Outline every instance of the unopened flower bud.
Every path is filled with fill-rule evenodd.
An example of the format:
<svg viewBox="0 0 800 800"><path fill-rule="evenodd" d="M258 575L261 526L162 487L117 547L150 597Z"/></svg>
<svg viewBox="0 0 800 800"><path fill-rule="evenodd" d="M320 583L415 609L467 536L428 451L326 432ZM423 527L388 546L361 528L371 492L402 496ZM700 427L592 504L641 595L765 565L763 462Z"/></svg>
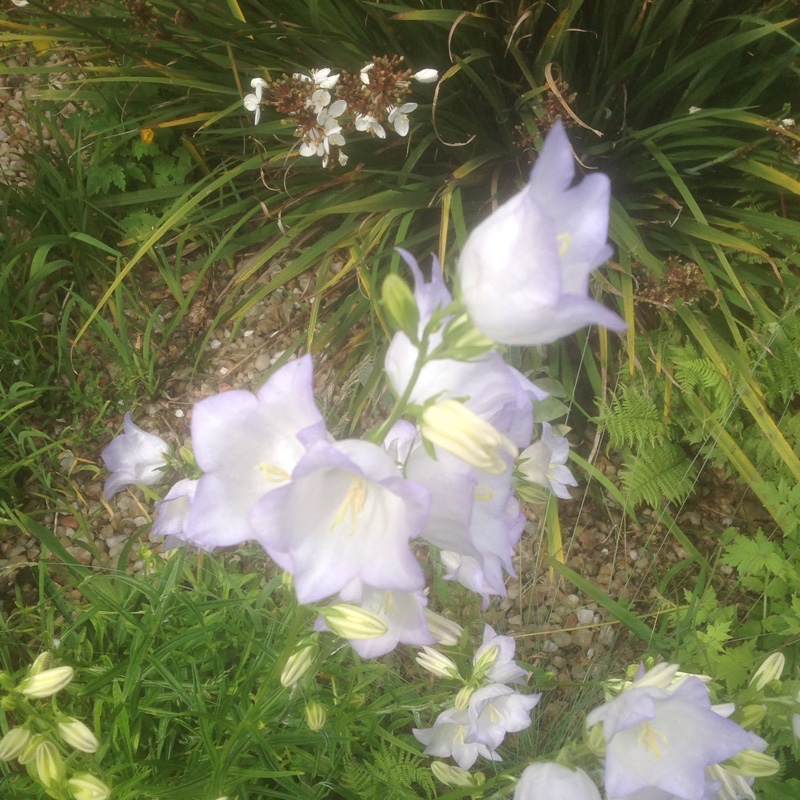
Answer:
<svg viewBox="0 0 800 800"><path fill-rule="evenodd" d="M95 753L99 747L99 743L93 732L81 721L73 717L68 717L57 723L57 728L60 735L64 742L81 752L88 753Z"/></svg>
<svg viewBox="0 0 800 800"><path fill-rule="evenodd" d="M46 788L54 787L64 782L66 775L66 767L62 758L56 747L52 742L45 740L40 743L36 749L35 760L36 771L41 782Z"/></svg>
<svg viewBox="0 0 800 800"><path fill-rule="evenodd" d="M47 651L39 654L31 665L28 670L28 676L33 676L42 672L49 666L52 658L51 654Z"/></svg>
<svg viewBox="0 0 800 800"><path fill-rule="evenodd" d="M494 342L486 337L477 330L466 313L462 314L451 319L447 324L442 335L442 340L450 356L459 360L467 360L486 353L496 346Z"/></svg>
<svg viewBox="0 0 800 800"><path fill-rule="evenodd" d="M29 743L31 736L29 729L25 727L18 727L10 729L0 740L0 761L9 761L18 757Z"/></svg>
<svg viewBox="0 0 800 800"><path fill-rule="evenodd" d="M280 678L281 685L288 688L294 686L313 664L319 652L319 647L315 640L301 646L293 653L292 653L287 661Z"/></svg>
<svg viewBox="0 0 800 800"><path fill-rule="evenodd" d="M453 646L457 644L463 632L463 627L457 623L450 620L426 608L424 612L425 619L430 632L441 646Z"/></svg>
<svg viewBox="0 0 800 800"><path fill-rule="evenodd" d="M759 691L765 688L769 684L775 681L779 680L785 666L785 656L780 652L774 652L768 656L755 673L750 681L750 685Z"/></svg>
<svg viewBox="0 0 800 800"><path fill-rule="evenodd" d="M110 789L105 783L95 776L88 773L81 773L73 776L67 781L67 785L74 799L75 800L107 800L110 795Z"/></svg>
<svg viewBox="0 0 800 800"><path fill-rule="evenodd" d="M751 749L745 749L724 763L724 767L733 774L748 778L767 777L776 773L779 769L780 765L778 761L772 757Z"/></svg>
<svg viewBox="0 0 800 800"><path fill-rule="evenodd" d="M353 639L357 640L378 638L385 635L389 629L386 623L377 615L353 605L345 603L337 603L321 609L320 613L329 629L334 633L346 639Z"/></svg>
<svg viewBox="0 0 800 800"><path fill-rule="evenodd" d="M418 71L412 75L412 79L413 79L421 83L431 83L438 80L439 74L437 69L427 68Z"/></svg>
<svg viewBox="0 0 800 800"><path fill-rule="evenodd" d="M414 295L409 285L396 274L389 274L383 281L381 292L381 302L394 328L403 332L414 342L417 338L417 331L420 317Z"/></svg>
<svg viewBox="0 0 800 800"><path fill-rule="evenodd" d="M44 670L34 675L26 677L18 686L18 691L27 697L33 699L49 697L64 688L73 679L74 671L70 666L63 666Z"/></svg>
<svg viewBox="0 0 800 800"><path fill-rule="evenodd" d="M431 765L431 770L434 776L442 783L447 786L458 787L466 787L475 785L472 775L467 771L458 767L453 766L440 761L434 761Z"/></svg>
<svg viewBox="0 0 800 800"><path fill-rule="evenodd" d="M418 653L415 660L423 668L440 677L455 679L459 679L460 676L458 668L454 661L445 655L427 646L422 646L422 652Z"/></svg>
<svg viewBox="0 0 800 800"><path fill-rule="evenodd" d="M423 411L420 421L420 430L424 438L435 445L438 445L467 463L493 474L502 474L507 468L507 461L500 455L503 451L516 460L518 449L508 438L489 423L470 410L460 401L448 399L430 405Z"/></svg>
<svg viewBox="0 0 800 800"><path fill-rule="evenodd" d="M325 706L317 700L311 700L306 704L305 711L305 718L307 727L313 731L319 731L324 727L327 719L327 712Z"/></svg>
<svg viewBox="0 0 800 800"><path fill-rule="evenodd" d="M467 708L472 696L475 691L475 687L469 685L462 688L458 693L455 700L454 705L456 709L461 711Z"/></svg>
<svg viewBox="0 0 800 800"><path fill-rule="evenodd" d="M741 708L741 719L738 720L740 725L747 730L753 730L765 718L767 710L765 705L758 704L751 704Z"/></svg>
<svg viewBox="0 0 800 800"><path fill-rule="evenodd" d="M481 680L485 674L495 662L500 652L498 645L491 645L484 650L475 660L473 667L473 678L476 680Z"/></svg>
<svg viewBox="0 0 800 800"><path fill-rule="evenodd" d="M39 745L43 740L43 736L39 735L31 736L26 745L22 749L17 758L18 763L21 765L26 765L34 760Z"/></svg>
<svg viewBox="0 0 800 800"><path fill-rule="evenodd" d="M603 724L599 723L591 727L588 732L587 743L588 749L597 756L601 758L605 756L606 748L606 742L603 729Z"/></svg>

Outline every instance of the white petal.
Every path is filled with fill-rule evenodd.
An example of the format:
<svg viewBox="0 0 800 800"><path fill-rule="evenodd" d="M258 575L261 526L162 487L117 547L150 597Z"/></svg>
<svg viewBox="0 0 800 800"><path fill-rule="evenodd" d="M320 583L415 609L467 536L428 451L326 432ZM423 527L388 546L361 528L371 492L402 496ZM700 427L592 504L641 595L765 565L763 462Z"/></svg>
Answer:
<svg viewBox="0 0 800 800"><path fill-rule="evenodd" d="M346 101L340 99L331 104L328 109L328 113L330 117L339 117L346 110L347 106Z"/></svg>
<svg viewBox="0 0 800 800"><path fill-rule="evenodd" d="M439 74L437 70L431 68L427 68L419 71L411 76L413 79L421 83L431 83L438 80Z"/></svg>
<svg viewBox="0 0 800 800"><path fill-rule="evenodd" d="M259 98L254 94L248 94L244 96L243 101L244 106L248 111L253 112L259 108L260 102Z"/></svg>

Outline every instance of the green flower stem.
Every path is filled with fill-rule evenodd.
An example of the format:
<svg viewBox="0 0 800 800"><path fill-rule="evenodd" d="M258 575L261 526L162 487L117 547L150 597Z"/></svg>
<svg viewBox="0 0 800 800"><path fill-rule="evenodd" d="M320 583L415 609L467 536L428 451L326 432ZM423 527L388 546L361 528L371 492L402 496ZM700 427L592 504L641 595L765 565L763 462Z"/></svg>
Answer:
<svg viewBox="0 0 800 800"><path fill-rule="evenodd" d="M419 343L418 354L413 370L405 390L402 395L396 402L388 418L381 424L369 432L365 438L376 444L381 444L392 427L404 414L409 403L409 400L423 367L430 359L427 351L430 338L430 326L426 326Z"/></svg>

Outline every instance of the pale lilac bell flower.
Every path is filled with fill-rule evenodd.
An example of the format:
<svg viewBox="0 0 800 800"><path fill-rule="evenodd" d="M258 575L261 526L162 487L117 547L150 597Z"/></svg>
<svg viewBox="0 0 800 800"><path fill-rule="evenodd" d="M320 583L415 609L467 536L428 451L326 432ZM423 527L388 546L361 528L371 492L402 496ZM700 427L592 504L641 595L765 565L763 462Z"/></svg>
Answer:
<svg viewBox="0 0 800 800"><path fill-rule="evenodd" d="M569 456L569 443L566 437L556 435L549 423L543 421L541 438L520 453L517 469L527 481L547 488L557 497L563 499L572 499L566 486L578 486L577 482L569 468L565 466Z"/></svg>
<svg viewBox="0 0 800 800"><path fill-rule="evenodd" d="M281 366L255 394L242 390L227 391L202 400L195 405L192 418L192 443L197 463L204 473L196 485L183 526L183 539L209 551L221 546L231 546L256 537L248 521L248 516L258 499L289 482L293 470L306 449L297 434L306 431L306 442L313 438L328 439L324 422L313 397L311 356L307 355Z"/></svg>
<svg viewBox="0 0 800 800"><path fill-rule="evenodd" d="M452 757L461 769L469 770L480 756L493 761L502 761L500 755L482 743L466 741L471 729L468 711L451 708L440 713L432 727L425 729L413 729L412 734L425 746L424 754L442 758Z"/></svg>
<svg viewBox="0 0 800 800"><path fill-rule="evenodd" d="M716 713L712 708L707 687L698 678L688 677L671 690L649 685L633 686L588 714L586 721L589 728L601 722L606 745L605 766L605 788L610 800L647 800L657 790L665 793L664 797L677 800L707 800L706 767L724 761L752 745L752 735L735 723Z"/></svg>
<svg viewBox="0 0 800 800"><path fill-rule="evenodd" d="M125 412L123 426L124 432L116 437L112 441L103 451L101 455L106 467L112 474L106 479L104 487L104 496L107 501L129 484L153 485L162 481L164 477L164 468L167 464L166 456L169 452L169 446L163 439L142 429L133 422L130 412Z"/></svg>
<svg viewBox="0 0 800 800"><path fill-rule="evenodd" d="M543 400L548 394L537 387L517 370L506 363L497 351L493 350L469 361L450 359L437 359L426 364L421 370L410 397L411 402L421 406L431 399L463 399L467 408L491 424L520 448L528 447L533 437L533 411L532 400ZM445 308L451 304L452 298L445 284L438 261L434 258L430 280L425 279L415 259L406 250L398 250L414 276L414 296L420 316L419 336L436 310ZM413 372L419 350L402 331L393 336L385 358L385 368L388 380L396 394L403 395ZM438 332L431 337L429 351L438 346L443 338Z"/></svg>
<svg viewBox="0 0 800 800"><path fill-rule="evenodd" d="M458 264L458 277L464 302L475 327L490 340L513 345L539 345L553 342L587 325L601 325L618 332L625 330L626 324L619 316L588 296L590 274L613 254L607 242L610 195L609 178L601 173L590 174L573 187L575 173L574 158L562 123L558 120L549 132L525 189L506 202L472 231L461 253Z"/></svg>
<svg viewBox="0 0 800 800"><path fill-rule="evenodd" d="M580 769L573 770L563 765L551 762L533 763L524 770L514 792L514 800L601 800L600 792L587 773Z"/></svg>
<svg viewBox="0 0 800 800"><path fill-rule="evenodd" d="M333 443L319 439L312 443L294 468L291 481L261 496L249 517L255 536L273 560L292 575L298 601L303 604L317 602L340 592L355 578L377 589L402 592L420 591L425 587L422 570L409 546L410 540L418 537L424 528L430 508L430 494L426 488L403 478L392 457L382 447L360 440L347 440Z"/></svg>
<svg viewBox="0 0 800 800"><path fill-rule="evenodd" d="M478 689L471 695L467 709L470 726L467 741L485 744L491 750L495 750L503 741L507 733L520 732L531 726L531 710L538 704L542 694L521 694L510 687L500 683L492 683Z"/></svg>
<svg viewBox="0 0 800 800"><path fill-rule="evenodd" d="M428 628L425 612L427 600L422 591L405 592L380 589L365 584L359 580L354 580L339 593L337 601L351 603L375 614L383 620L387 627L387 632L382 636L371 639L348 640L353 649L363 658L376 658L392 651L400 644L419 646L435 644L436 640ZM321 616L314 625L317 630L325 629L324 621Z"/></svg>

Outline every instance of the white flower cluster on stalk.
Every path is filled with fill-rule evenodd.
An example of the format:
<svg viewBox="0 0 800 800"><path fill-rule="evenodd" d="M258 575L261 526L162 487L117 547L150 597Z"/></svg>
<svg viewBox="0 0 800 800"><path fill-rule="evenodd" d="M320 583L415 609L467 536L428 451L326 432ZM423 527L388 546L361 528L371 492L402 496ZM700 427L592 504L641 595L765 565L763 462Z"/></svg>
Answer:
<svg viewBox="0 0 800 800"><path fill-rule="evenodd" d="M343 70L335 74L330 68L311 70L310 74L294 73L271 82L259 77L251 79L252 92L242 98L245 109L254 114L254 125L260 124L262 106L266 103L295 124L295 134L301 141L298 153L302 158L319 157L324 168L335 163L344 166L349 160L343 149L346 143L345 132L353 131L365 133L380 139L386 139L386 125L391 126L398 135L405 137L410 131L409 115L419 106L414 102L406 102L412 81L429 84L439 79L435 69L424 69L414 73L401 67L401 57L375 57L356 74Z"/></svg>

